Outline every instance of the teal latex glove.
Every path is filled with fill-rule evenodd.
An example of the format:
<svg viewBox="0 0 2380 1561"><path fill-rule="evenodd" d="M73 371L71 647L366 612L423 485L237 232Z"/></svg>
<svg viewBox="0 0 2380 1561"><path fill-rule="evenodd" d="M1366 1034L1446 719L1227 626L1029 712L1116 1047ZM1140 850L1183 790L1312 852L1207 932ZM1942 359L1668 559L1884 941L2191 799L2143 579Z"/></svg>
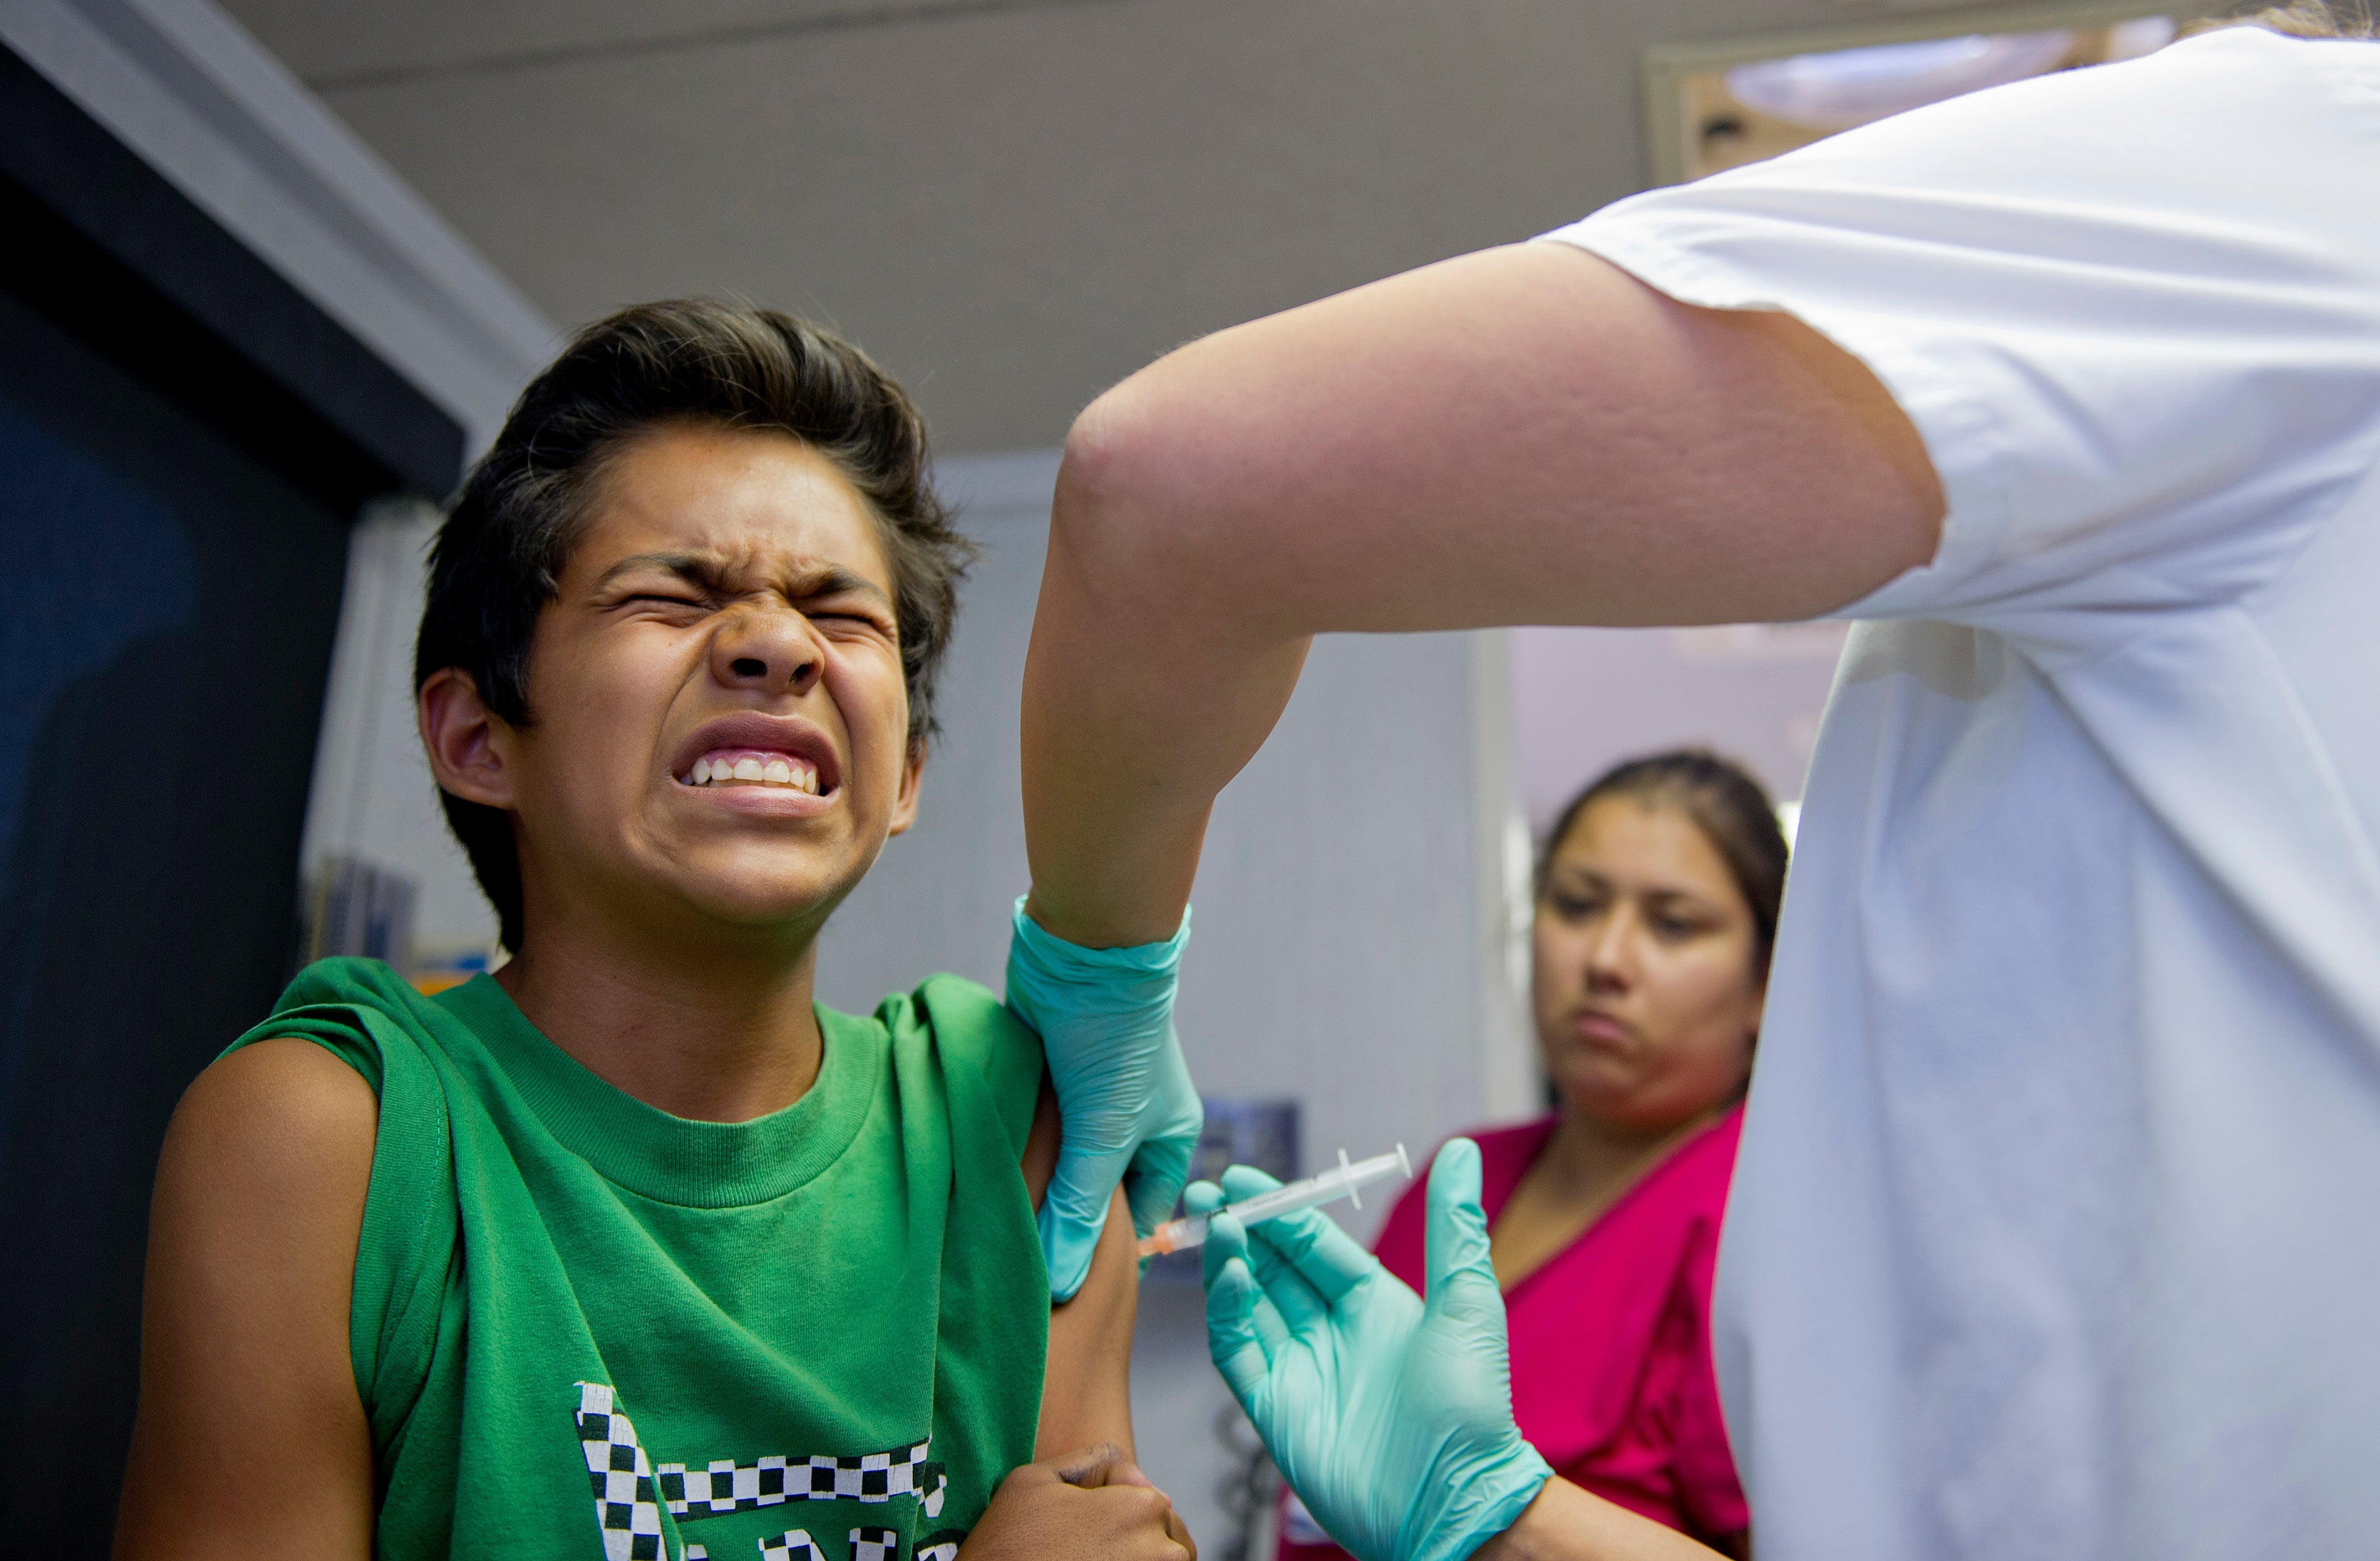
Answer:
<svg viewBox="0 0 2380 1561"><path fill-rule="evenodd" d="M1123 1182L1136 1230L1145 1235L1171 1215L1188 1175L1203 1123L1203 1107L1190 1078L1172 1022L1179 961L1190 932L1189 915L1170 941L1119 949L1086 949L1049 933L1027 916L1022 898L1014 908L1005 1002L1041 1038L1062 1121L1062 1154L1039 1212L1039 1229L1053 1300L1069 1300L1084 1282L1116 1187Z"/></svg>
<svg viewBox="0 0 2380 1561"><path fill-rule="evenodd" d="M1427 1186L1427 1302L1316 1209L1282 1216L1245 1230L1227 1214L1212 1218L1204 1252L1210 1354L1289 1483L1323 1528L1360 1561L1460 1561L1517 1520L1552 1472L1520 1434L1512 1415L1504 1308L1490 1262L1475 1144L1456 1138L1438 1154ZM1193 1214L1279 1185L1262 1173L1234 1166L1220 1189L1203 1181L1189 1189Z"/></svg>

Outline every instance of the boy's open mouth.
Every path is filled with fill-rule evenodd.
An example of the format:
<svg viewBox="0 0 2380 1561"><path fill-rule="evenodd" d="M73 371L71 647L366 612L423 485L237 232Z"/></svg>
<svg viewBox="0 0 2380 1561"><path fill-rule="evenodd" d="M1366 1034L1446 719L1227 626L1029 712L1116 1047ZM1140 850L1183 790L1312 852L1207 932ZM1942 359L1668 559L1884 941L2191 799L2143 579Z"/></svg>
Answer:
<svg viewBox="0 0 2380 1561"><path fill-rule="evenodd" d="M706 791L734 790L820 797L834 793L841 779L832 744L820 727L803 718L747 713L706 721L686 739L671 768L678 784Z"/></svg>
<svg viewBox="0 0 2380 1561"><path fill-rule="evenodd" d="M721 748L698 758L683 782L697 787L727 786L753 786L797 790L815 796L820 793L818 768L805 757L779 751L745 748L734 749Z"/></svg>

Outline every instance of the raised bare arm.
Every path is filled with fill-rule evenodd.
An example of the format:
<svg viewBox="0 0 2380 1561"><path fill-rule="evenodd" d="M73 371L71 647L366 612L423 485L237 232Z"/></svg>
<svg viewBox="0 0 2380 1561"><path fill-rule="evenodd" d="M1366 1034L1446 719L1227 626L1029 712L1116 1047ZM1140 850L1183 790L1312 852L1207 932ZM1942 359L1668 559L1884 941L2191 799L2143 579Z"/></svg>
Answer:
<svg viewBox="0 0 2380 1561"><path fill-rule="evenodd" d="M1656 624L1793 619L1839 608L1933 554L1945 501L1917 432L1864 366L1789 316L1688 308L1570 246L1534 243L1464 257L1219 333L1170 355L1098 400L1068 441L1024 688L1022 763L1035 917L1053 933L1090 945L1156 941L1179 925L1213 797L1258 748L1286 704L1313 634L1451 629L1520 623Z"/></svg>

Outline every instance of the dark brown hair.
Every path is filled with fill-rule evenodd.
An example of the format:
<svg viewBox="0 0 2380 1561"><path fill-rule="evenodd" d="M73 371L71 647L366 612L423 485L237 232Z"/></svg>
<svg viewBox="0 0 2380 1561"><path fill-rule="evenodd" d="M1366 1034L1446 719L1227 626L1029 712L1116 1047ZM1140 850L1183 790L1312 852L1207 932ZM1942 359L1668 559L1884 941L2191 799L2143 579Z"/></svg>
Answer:
<svg viewBox="0 0 2380 1561"><path fill-rule="evenodd" d="M431 553L427 600L416 647L416 689L450 666L468 673L485 708L515 728L529 726L529 651L536 622L554 594L587 505L610 458L636 435L680 420L787 434L828 458L869 504L890 561L912 744L932 735L935 684L956 612L956 587L975 552L930 485L924 422L904 390L855 346L809 322L772 310L700 298L637 305L585 328L523 393L492 446L469 473ZM446 817L499 916L503 945L517 951L523 936L520 875L511 817L504 812L442 793Z"/></svg>
<svg viewBox="0 0 2380 1561"><path fill-rule="evenodd" d="M1767 792L1744 768L1704 749L1680 749L1623 762L1603 774L1570 801L1548 836L1537 864L1536 889L1542 898L1556 853L1588 805L1608 797L1630 797L1650 806L1671 806L1686 815L1720 855L1753 916L1755 930L1753 962L1755 977L1767 980L1790 853Z"/></svg>
<svg viewBox="0 0 2380 1561"><path fill-rule="evenodd" d="M2325 4L2323 0L2291 0L2289 4L2259 6L2229 16L2204 21L2185 30L2184 36L2232 27L2253 26L2292 37L2313 39L2373 40L2380 37L2380 23L2376 23L2369 0L2355 0L2355 4Z"/></svg>

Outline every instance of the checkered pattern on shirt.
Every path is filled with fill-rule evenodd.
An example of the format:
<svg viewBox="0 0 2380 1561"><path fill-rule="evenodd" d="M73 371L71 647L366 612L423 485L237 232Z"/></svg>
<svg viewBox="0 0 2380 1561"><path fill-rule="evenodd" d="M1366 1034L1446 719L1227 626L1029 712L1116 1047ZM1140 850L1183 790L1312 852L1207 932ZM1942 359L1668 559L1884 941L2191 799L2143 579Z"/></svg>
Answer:
<svg viewBox="0 0 2380 1561"><path fill-rule="evenodd" d="M859 1527L849 1530L850 1561L899 1561L900 1535L898 1530L883 1527Z"/></svg>
<svg viewBox="0 0 2380 1561"><path fill-rule="evenodd" d="M759 1552L765 1561L825 1561L820 1549L805 1530L793 1530L777 1536L763 1537L758 1543Z"/></svg>
<svg viewBox="0 0 2380 1561"><path fill-rule="evenodd" d="M675 1463L661 1464L654 1480L659 1498L683 1522L778 1505L790 1501L843 1499L880 1504L906 1494L918 1497L928 1517L939 1516L946 1483L941 1465L927 1460L927 1441L901 1448L856 1457L765 1457L749 1465L722 1458L698 1470Z"/></svg>
<svg viewBox="0 0 2380 1561"><path fill-rule="evenodd" d="M628 1417L616 1410L611 1386L581 1381L577 1423L607 1561L663 1561L660 1508L652 1472Z"/></svg>
<svg viewBox="0 0 2380 1561"><path fill-rule="evenodd" d="M929 1533L917 1542L913 1552L913 1561L955 1561L959 1546L965 1537L965 1531L951 1529Z"/></svg>

